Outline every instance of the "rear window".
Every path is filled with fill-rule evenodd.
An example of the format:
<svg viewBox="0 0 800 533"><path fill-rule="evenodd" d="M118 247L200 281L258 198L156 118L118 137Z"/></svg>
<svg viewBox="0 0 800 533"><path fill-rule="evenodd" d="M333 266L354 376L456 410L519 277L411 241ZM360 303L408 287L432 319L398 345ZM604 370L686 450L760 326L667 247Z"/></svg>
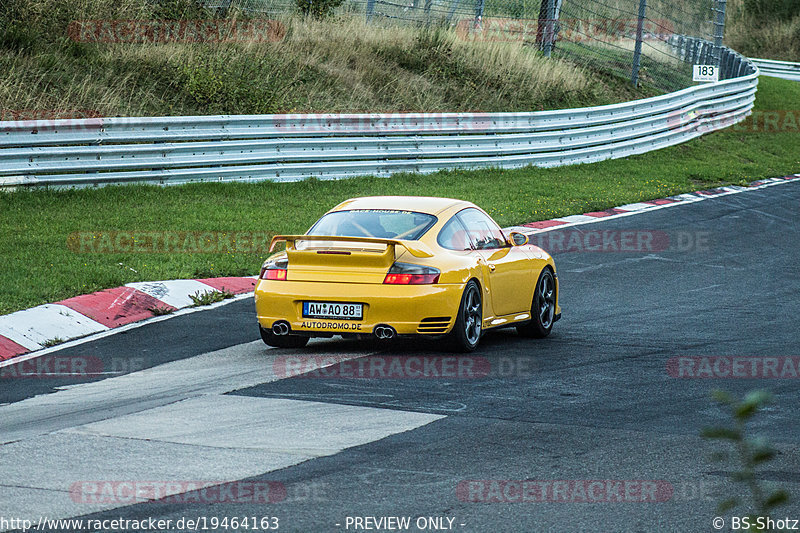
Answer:
<svg viewBox="0 0 800 533"><path fill-rule="evenodd" d="M436 223L437 219L434 215L410 211L394 210L350 210L329 213L324 216L308 231L307 235L385 238L411 240L417 240L423 236L428 229Z"/></svg>

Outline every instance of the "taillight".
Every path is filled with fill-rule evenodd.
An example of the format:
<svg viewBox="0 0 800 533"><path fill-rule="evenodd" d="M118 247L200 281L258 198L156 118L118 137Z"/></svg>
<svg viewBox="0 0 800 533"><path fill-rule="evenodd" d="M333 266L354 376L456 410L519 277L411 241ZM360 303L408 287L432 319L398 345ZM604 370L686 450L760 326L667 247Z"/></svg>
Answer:
<svg viewBox="0 0 800 533"><path fill-rule="evenodd" d="M440 270L432 267L425 266L406 263L395 262L389 270L384 280L383 284L398 284L402 285L419 284L434 284L438 282L440 275Z"/></svg>
<svg viewBox="0 0 800 533"><path fill-rule="evenodd" d="M288 259L281 259L273 261L267 260L262 266L259 278L263 280L287 280L288 263Z"/></svg>

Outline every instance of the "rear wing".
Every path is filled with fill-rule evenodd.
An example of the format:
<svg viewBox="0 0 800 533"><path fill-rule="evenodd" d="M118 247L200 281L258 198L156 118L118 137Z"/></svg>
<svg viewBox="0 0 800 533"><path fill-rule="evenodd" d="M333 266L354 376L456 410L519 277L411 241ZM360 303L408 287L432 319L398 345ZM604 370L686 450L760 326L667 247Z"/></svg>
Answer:
<svg viewBox="0 0 800 533"><path fill-rule="evenodd" d="M279 235L273 237L270 246L270 252L273 251L277 243L282 242L286 242L287 249L295 249L295 242L299 240L306 241L324 241L343 242L385 244L388 247L393 247L400 246L406 249L412 256L420 258L426 258L433 257L433 254L429 248L421 242L398 239L389 239L366 237L332 236L312 235Z"/></svg>

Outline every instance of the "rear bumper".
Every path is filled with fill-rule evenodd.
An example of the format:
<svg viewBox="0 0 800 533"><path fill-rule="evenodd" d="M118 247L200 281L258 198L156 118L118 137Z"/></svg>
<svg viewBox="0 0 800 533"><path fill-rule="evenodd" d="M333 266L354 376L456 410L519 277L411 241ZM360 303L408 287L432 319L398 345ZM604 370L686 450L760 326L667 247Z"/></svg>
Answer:
<svg viewBox="0 0 800 533"><path fill-rule="evenodd" d="M447 333L452 329L460 302L464 286L456 284L412 285L397 285L259 280L255 290L256 311L259 324L264 328L271 328L274 322L281 320L289 322L292 331L312 334L371 334L376 325L390 325L401 335L419 334L440 335ZM353 320L302 318L302 301L315 301L349 303L360 303L364 305L363 320Z"/></svg>

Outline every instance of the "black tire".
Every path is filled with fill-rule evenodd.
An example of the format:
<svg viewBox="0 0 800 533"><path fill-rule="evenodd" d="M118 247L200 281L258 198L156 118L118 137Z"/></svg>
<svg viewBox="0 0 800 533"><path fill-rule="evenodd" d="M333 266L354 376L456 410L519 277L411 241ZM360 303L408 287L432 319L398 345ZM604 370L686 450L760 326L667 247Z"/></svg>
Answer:
<svg viewBox="0 0 800 533"><path fill-rule="evenodd" d="M449 343L454 351L465 353L474 351L478 345L482 332L482 301L480 288L475 280L470 280L467 284L462 295L457 317L453 329L449 335Z"/></svg>
<svg viewBox="0 0 800 533"><path fill-rule="evenodd" d="M535 338L543 338L549 335L551 331L555 320L556 300L556 290L555 277L551 269L547 267L542 270L535 286L531 309L531 320L524 324L518 325L516 329L521 336Z"/></svg>
<svg viewBox="0 0 800 533"><path fill-rule="evenodd" d="M302 348L308 343L309 337L297 335L275 335L272 331L260 327L261 337L264 343L270 346L280 348Z"/></svg>

